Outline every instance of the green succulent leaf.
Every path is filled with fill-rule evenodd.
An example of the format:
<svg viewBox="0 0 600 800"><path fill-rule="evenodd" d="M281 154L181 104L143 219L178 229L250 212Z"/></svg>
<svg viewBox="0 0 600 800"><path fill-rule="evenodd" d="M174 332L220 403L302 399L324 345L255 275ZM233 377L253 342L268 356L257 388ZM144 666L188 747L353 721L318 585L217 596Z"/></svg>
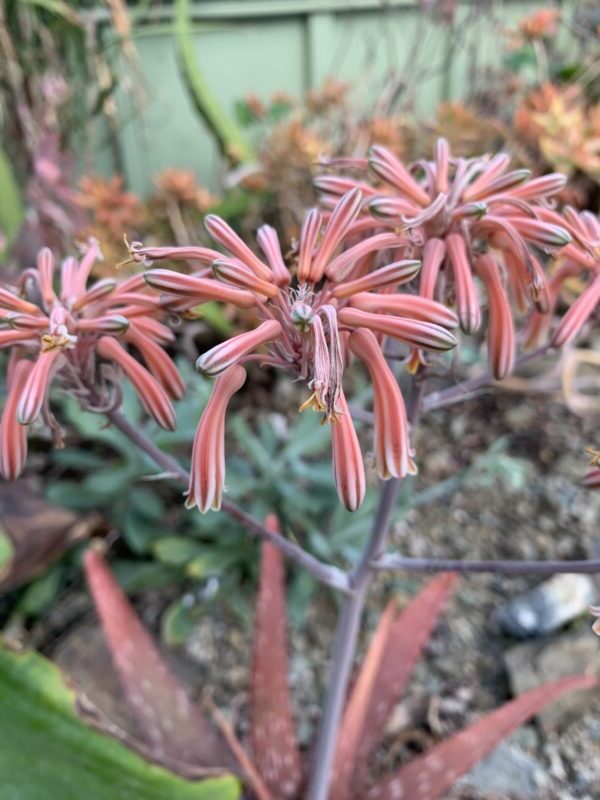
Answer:
<svg viewBox="0 0 600 800"><path fill-rule="evenodd" d="M51 797L66 800L181 800L239 800L241 787L234 777L226 776L194 782L187 781L158 766L150 764L118 742L86 726L75 714L75 693L67 687L59 670L51 662L34 652L15 653L0 645L0 769L3 797L21 800L46 800Z"/></svg>

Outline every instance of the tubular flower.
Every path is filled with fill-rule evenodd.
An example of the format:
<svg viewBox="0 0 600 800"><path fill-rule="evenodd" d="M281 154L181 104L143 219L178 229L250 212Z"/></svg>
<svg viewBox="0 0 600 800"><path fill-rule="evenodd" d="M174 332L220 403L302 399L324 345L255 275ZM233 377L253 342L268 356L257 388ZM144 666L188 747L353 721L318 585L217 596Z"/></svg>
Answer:
<svg viewBox="0 0 600 800"><path fill-rule="evenodd" d="M145 248L137 243L131 257L142 262L164 259L201 261L213 268L194 275L184 275L164 269L151 269L144 274L148 284L163 293L159 304L190 309L208 297L255 309L259 324L252 330L233 337L198 357L197 370L209 377L230 375L234 365L254 360L289 371L307 384L309 396L300 409L311 408L323 415L323 423L332 422L335 479L342 502L353 511L363 500L365 483L360 451L343 394L342 382L347 338L354 329L367 328L383 337L391 335L408 346L443 352L456 346L455 336L448 330L459 324L455 314L436 300L412 297L413 305L392 292L418 274L419 262L412 258L400 260L395 256L407 246L408 238L388 232L356 243L354 224L363 207L363 196L357 188L342 195L326 215L313 208L305 217L297 251L286 265L275 230L262 226L257 239L266 261L255 255L223 221L213 216L207 217L206 228L226 253L216 253L209 263L208 248ZM390 390L387 378L375 378L378 407L403 408L398 389ZM402 442L403 457L381 462L381 475L407 474L408 443ZM200 495L198 487L189 497L203 511L219 502L221 493L215 489ZM195 452L205 458L207 451L200 442L210 433L203 414L197 434ZM393 391L393 397L382 400L383 391ZM399 421L403 437L406 433L406 423ZM367 334L369 341L379 341L373 334ZM401 435L395 430L388 434L393 438ZM210 439L213 456L216 444ZM217 408L224 413L225 402Z"/></svg>
<svg viewBox="0 0 600 800"><path fill-rule="evenodd" d="M561 347L573 341L587 322L593 315L600 302L600 221L590 212L578 212L568 206L564 211L563 223L572 237L572 242L563 248L558 255L548 286L549 315L532 314L525 331L525 347L532 348L546 343L549 339L552 346ZM576 297L552 334L548 337L553 321L553 314L563 294L571 300L575 291ZM543 209L541 216L551 222L561 219L556 212L550 209Z"/></svg>
<svg viewBox="0 0 600 800"><path fill-rule="evenodd" d="M242 387L246 379L246 371L240 366L235 364L226 370L216 379L210 399L200 419L194 439L191 463L190 481L187 493L186 507L191 508L195 506L203 513L211 509L219 510L221 504L225 475L224 436L226 410L231 397Z"/></svg>
<svg viewBox="0 0 600 800"><path fill-rule="evenodd" d="M499 334L498 325L505 326L512 317L511 304L521 312L533 309L545 315L550 307L550 291L540 260L540 255L565 250L575 236L558 214L546 215L548 200L565 186L566 176L555 174L532 178L528 169L509 170L510 158L505 154L468 159L453 157L445 140L439 138L432 160L416 162L406 166L386 148L378 145L371 148L368 163L373 183L365 193L361 218L354 223L353 231L391 228L407 243L403 255L418 258L423 263L419 292L422 297L455 305L461 329L466 333L475 333L481 324L480 279L486 286L488 298L495 308L489 312L489 333L496 341L489 354L498 357L498 341L513 338L512 327ZM328 176L316 180L317 189L323 194L324 207L329 207L342 187L364 186L366 181ZM476 268L477 259L493 250L497 259L496 269ZM425 362L419 346L413 350L410 367L413 371ZM506 345L504 367L513 368ZM492 368L496 374L505 373L497 362ZM372 238L389 235L383 232Z"/></svg>
<svg viewBox="0 0 600 800"><path fill-rule="evenodd" d="M98 244L92 240L82 259L66 258L58 276L53 254L46 247L39 252L36 268L25 271L19 286L14 287L0 286L0 348L13 348L15 360L11 373L7 398L0 428L0 472L7 478L15 478L23 469L26 451L26 427L43 414L53 431L59 431L47 403L49 387L55 381L78 397L84 406L94 409L110 407L114 393L107 391L109 383L114 383L116 368L120 368L132 381L146 409L164 427L173 428L175 423L172 405L166 393L179 398L183 391L183 384L172 362L160 346L169 340L169 329L159 321L166 313L159 300L148 288L142 276L136 276L121 281L100 280L88 288L89 275L99 254ZM126 351L118 339L135 347L147 364L147 370ZM108 371L103 361L111 362L114 369Z"/></svg>

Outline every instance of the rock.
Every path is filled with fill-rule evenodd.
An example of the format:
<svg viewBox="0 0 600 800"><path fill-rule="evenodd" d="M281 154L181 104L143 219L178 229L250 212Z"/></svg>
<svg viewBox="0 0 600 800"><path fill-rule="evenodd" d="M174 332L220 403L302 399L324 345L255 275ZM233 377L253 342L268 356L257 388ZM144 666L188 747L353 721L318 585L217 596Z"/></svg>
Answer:
<svg viewBox="0 0 600 800"><path fill-rule="evenodd" d="M600 647L597 639L587 627L583 630L541 642L531 642L515 646L508 650L504 657L512 692L517 695L541 685L546 682L572 675L585 673L600 675ZM572 722L581 716L588 710L590 700L598 690L592 689L569 693L547 706L537 717L541 730L546 736L563 730Z"/></svg>
<svg viewBox="0 0 600 800"><path fill-rule="evenodd" d="M465 785L481 791L486 794L497 792L524 800L528 798L539 798L541 789L548 783L543 765L538 761L518 748L507 743L503 742L488 756L476 765L473 769L461 782Z"/></svg>
<svg viewBox="0 0 600 800"><path fill-rule="evenodd" d="M549 579L530 591L512 600L495 614L497 621L504 632L517 638L528 638L553 632L578 616L588 611L588 606L597 599L597 590L591 577L587 575L561 574Z"/></svg>

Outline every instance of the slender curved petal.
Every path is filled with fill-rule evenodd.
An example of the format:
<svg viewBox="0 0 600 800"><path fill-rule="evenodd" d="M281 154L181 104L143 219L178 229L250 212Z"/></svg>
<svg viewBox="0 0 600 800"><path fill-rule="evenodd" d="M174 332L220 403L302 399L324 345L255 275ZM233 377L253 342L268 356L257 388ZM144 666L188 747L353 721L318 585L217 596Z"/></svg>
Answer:
<svg viewBox="0 0 600 800"><path fill-rule="evenodd" d="M341 413L337 420L332 423L332 450L334 478L340 500L349 511L356 511L363 502L366 489L366 482L363 461L359 443L343 391L341 391L339 398Z"/></svg>
<svg viewBox="0 0 600 800"><path fill-rule="evenodd" d="M240 366L234 364L216 379L210 399L199 421L194 440L191 465L190 481L187 493L186 506L190 508L197 507L203 513L211 509L218 510L221 505L225 476L224 437L225 415L230 398L242 387L246 379L246 371Z"/></svg>
<svg viewBox="0 0 600 800"><path fill-rule="evenodd" d="M487 255L481 255L475 262L475 269L485 285L488 297L488 308L489 316L487 337L488 361L493 375L496 380L502 380L512 371L515 357L515 331L510 306L500 276L498 265L493 256Z"/></svg>
<svg viewBox="0 0 600 800"><path fill-rule="evenodd" d="M21 473L24 467L27 456L27 428L17 421L17 407L32 367L32 362L25 360L21 360L16 363L11 371L10 384L5 405L0 423L0 474L7 480L15 480Z"/></svg>
<svg viewBox="0 0 600 800"><path fill-rule="evenodd" d="M108 360L113 361L119 366L132 383L141 402L145 409L156 421L160 426L168 430L174 430L176 425L175 414L171 401L160 383L113 338L106 336L99 338L97 347L99 355Z"/></svg>
<svg viewBox="0 0 600 800"><path fill-rule="evenodd" d="M408 424L404 401L395 377L385 359L375 335L367 329L358 329L351 334L348 341L349 348L368 368L374 388L374 423L375 457L378 474L383 479L394 477L401 478L408 474L414 474L417 470L412 458L413 453L410 446L408 431Z"/></svg>

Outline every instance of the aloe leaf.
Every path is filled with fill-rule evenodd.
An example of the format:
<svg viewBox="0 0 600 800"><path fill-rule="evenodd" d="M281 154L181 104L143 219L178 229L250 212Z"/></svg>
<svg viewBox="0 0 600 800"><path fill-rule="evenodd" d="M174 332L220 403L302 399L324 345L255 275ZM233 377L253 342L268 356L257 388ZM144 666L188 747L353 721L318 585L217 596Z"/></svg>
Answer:
<svg viewBox="0 0 600 800"><path fill-rule="evenodd" d="M175 15L174 24L176 44L181 72L191 99L195 107L216 137L223 154L234 163L250 163L256 161L256 156L251 146L238 127L223 110L208 85L198 65L194 48L190 18L190 0L175 0Z"/></svg>
<svg viewBox="0 0 600 800"><path fill-rule="evenodd" d="M0 237L0 253L13 244L21 228L24 218L24 211L22 195L18 186L9 160L5 152L0 147L0 199L0 234L5 240L3 245Z"/></svg>
<svg viewBox="0 0 600 800"><path fill-rule="evenodd" d="M263 542L261 549L261 566L259 591L257 600L252 667L252 680L250 700L252 755L261 777L276 798L295 798L302 778L300 755L294 729L288 675L287 645L285 628L286 620L284 585L284 572L281 552L270 543ZM272 532L280 532L275 515L270 515L265 523Z"/></svg>
<svg viewBox="0 0 600 800"><path fill-rule="evenodd" d="M76 694L67 687L60 672L55 665L35 652L15 653L0 645L0 757L1 793L3 797L21 800L46 800L53 797L62 800L185 800L240 800L240 788L236 777L225 776L194 782L185 780L156 765L151 765L117 741L86 726L76 715Z"/></svg>
<svg viewBox="0 0 600 800"><path fill-rule="evenodd" d="M364 796L367 800L392 800L399 797L405 797L411 800L434 800L444 795L457 780L468 772L514 730L540 711L549 703L569 691L598 687L598 678L580 675L566 678L545 684L521 695L434 747L429 752L413 761L370 789Z"/></svg>

